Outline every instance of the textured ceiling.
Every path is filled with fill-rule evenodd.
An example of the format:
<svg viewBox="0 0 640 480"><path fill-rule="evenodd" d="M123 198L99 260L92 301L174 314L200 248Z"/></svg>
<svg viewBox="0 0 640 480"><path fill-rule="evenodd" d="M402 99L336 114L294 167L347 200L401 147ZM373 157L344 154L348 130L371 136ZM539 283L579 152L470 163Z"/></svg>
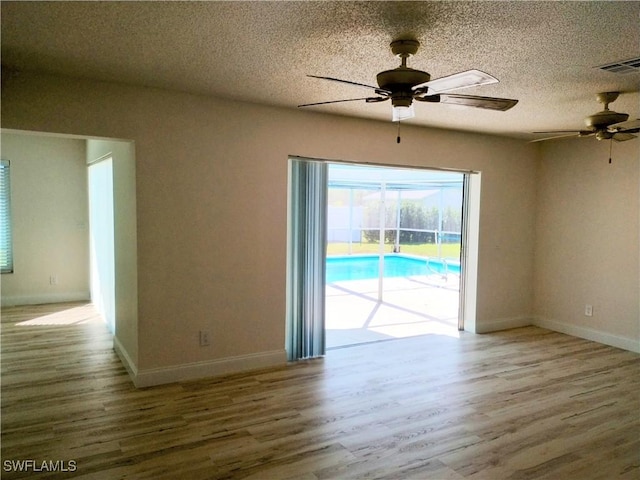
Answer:
<svg viewBox="0 0 640 480"><path fill-rule="evenodd" d="M182 91L293 108L302 103L368 96L368 89L305 77L309 74L328 76L374 85L376 73L399 65L388 45L395 38L416 38L422 45L408 65L428 72L435 78L475 67L496 76L501 83L464 90L459 93L520 99L518 105L506 113L418 102L412 124L532 139L531 131L583 128L583 117L603 109L594 99L597 91L626 91L610 108L640 118L640 71L624 75L601 71L593 67L640 56L640 2L553 2L464 2L289 2L1 2L1 34L2 64L11 68L51 72ZM390 121L390 105L353 102L306 109Z"/></svg>

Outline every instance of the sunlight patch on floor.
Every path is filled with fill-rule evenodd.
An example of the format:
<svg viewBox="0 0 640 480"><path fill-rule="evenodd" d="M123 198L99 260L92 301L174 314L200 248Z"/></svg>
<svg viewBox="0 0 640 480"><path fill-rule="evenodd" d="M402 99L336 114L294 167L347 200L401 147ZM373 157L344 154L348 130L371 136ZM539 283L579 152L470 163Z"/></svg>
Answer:
<svg viewBox="0 0 640 480"><path fill-rule="evenodd" d="M92 304L88 304L48 314L16 323L17 326L62 326L79 325L99 323L105 322Z"/></svg>

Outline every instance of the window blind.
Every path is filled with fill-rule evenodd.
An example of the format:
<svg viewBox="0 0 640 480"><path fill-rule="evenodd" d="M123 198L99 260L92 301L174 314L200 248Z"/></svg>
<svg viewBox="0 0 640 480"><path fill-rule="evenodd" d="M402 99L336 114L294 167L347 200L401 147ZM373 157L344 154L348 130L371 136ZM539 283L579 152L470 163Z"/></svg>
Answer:
<svg viewBox="0 0 640 480"><path fill-rule="evenodd" d="M9 273L13 272L12 226L11 217L11 200L10 177L10 162L7 160L0 160L0 273Z"/></svg>
<svg viewBox="0 0 640 480"><path fill-rule="evenodd" d="M325 328L324 323L326 232L328 169L326 163L291 159L290 164L290 188L289 209L290 215L288 269L286 348L289 361L318 357L325 355Z"/></svg>

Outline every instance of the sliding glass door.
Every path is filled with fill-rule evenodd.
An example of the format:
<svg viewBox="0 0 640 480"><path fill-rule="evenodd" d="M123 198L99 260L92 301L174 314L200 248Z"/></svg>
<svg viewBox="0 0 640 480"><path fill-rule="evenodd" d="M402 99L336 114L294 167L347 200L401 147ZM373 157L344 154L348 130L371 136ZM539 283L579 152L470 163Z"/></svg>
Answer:
<svg viewBox="0 0 640 480"><path fill-rule="evenodd" d="M477 207L468 205L470 197L479 202L479 189L472 196L469 179L476 173L332 163L290 158L287 314L287 351L291 360L325 355L325 348L348 344L345 339L334 341L338 333L343 337L353 336L370 341L432 333L456 334L464 327L465 311L474 317L467 303L471 298L471 307L475 312L475 289L464 288L470 251L474 276L477 262L477 247L467 248L463 245L470 239L477 244ZM472 222L464 218L470 213L476 216ZM463 191L467 202L463 210Z"/></svg>

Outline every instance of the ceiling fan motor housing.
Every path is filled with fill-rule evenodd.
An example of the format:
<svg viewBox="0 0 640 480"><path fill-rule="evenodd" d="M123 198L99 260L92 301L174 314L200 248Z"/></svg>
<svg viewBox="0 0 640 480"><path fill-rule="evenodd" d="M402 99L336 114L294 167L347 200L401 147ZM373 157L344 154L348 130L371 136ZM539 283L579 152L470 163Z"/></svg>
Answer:
<svg viewBox="0 0 640 480"><path fill-rule="evenodd" d="M416 53L420 45L419 41L412 39L399 39L392 42L390 46L393 54L401 58L402 62L400 66L394 69L383 71L377 74L377 82L380 88L389 92L394 107L411 107L415 92L411 88L415 86L430 81L430 73L410 68L406 66L407 59Z"/></svg>
<svg viewBox="0 0 640 480"><path fill-rule="evenodd" d="M597 130L602 129L606 129L610 125L617 123L623 122L627 120L629 116L628 114L620 113L613 111L607 109L597 113L589 116L585 118L585 123L587 127Z"/></svg>
<svg viewBox="0 0 640 480"><path fill-rule="evenodd" d="M590 130L595 131L596 140L605 140L613 138L615 132L610 132L606 129L611 125L626 121L630 115L609 110L608 105L616 100L619 96L619 92L601 92L596 95L596 100L600 103L604 104L604 110L596 113L585 118L585 124Z"/></svg>
<svg viewBox="0 0 640 480"><path fill-rule="evenodd" d="M394 69L381 72L377 74L377 83L381 89L391 92L391 98L393 106L410 106L412 102L414 94L412 87L430 81L430 74L426 72L407 67L401 66Z"/></svg>

